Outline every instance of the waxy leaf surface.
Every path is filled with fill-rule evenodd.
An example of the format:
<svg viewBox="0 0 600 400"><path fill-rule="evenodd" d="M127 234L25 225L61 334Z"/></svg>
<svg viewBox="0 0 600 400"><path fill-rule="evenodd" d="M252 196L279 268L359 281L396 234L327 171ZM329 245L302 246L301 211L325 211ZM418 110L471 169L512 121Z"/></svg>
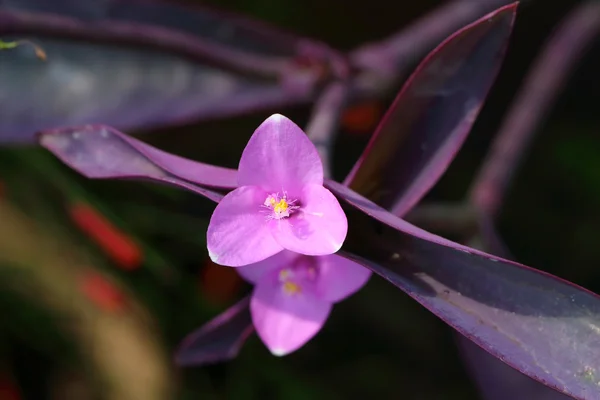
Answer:
<svg viewBox="0 0 600 400"><path fill-rule="evenodd" d="M0 67L3 89L0 93L0 142L28 143L33 141L35 132L56 127L96 123L107 124L124 130L153 128L234 115L255 110L274 108L309 101L313 93L314 76L307 70L290 68L294 55L324 49L322 45L292 37L243 19L196 8L190 8L151 1L89 1L1 0L0 5L0 34L5 39L26 37L42 47L48 57L46 61L39 60L29 45L0 53Z"/></svg>
<svg viewBox="0 0 600 400"><path fill-rule="evenodd" d="M352 207L345 208L349 223L349 234L340 254L369 268L405 292L451 326L496 357L527 375L566 394L583 399L597 399L600 395L600 297L578 286L537 270L458 244L420 229L395 216L339 183L329 181L325 185L342 200L346 200Z"/></svg>
<svg viewBox="0 0 600 400"><path fill-rule="evenodd" d="M459 334L456 338L463 360L467 363L468 371L473 378L484 400L528 400L532 399L539 400L568 400L572 398L538 382L506 364L481 348L464 336Z"/></svg>
<svg viewBox="0 0 600 400"><path fill-rule="evenodd" d="M498 73L511 33L517 6L513 4L499 9L455 33L429 54L408 80L377 128L366 149L345 182L356 191L398 215L402 215L421 199L445 171L465 140Z"/></svg>
<svg viewBox="0 0 600 400"><path fill-rule="evenodd" d="M565 400L571 397L550 388L516 370L484 350L464 336L457 333L456 340L463 360L470 375L476 384L483 399L488 400L501 400L505 399L520 400L536 399L541 400ZM485 251L503 258L514 260L513 256L504 242L500 237L492 220L486 215L480 212L479 219L479 233L482 247Z"/></svg>
<svg viewBox="0 0 600 400"><path fill-rule="evenodd" d="M190 190L216 201L221 199L222 195L213 190L219 188L232 188L236 186L236 170L200 163L164 152L103 125L86 125L79 127L58 129L41 133L39 137L40 144L51 152L66 164L86 177L94 179L133 179L152 180Z"/></svg>

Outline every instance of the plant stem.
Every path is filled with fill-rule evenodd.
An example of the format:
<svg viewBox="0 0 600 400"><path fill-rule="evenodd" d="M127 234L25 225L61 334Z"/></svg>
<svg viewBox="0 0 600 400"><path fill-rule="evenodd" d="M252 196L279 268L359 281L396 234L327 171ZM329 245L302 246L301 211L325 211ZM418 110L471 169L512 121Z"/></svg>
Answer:
<svg viewBox="0 0 600 400"><path fill-rule="evenodd" d="M562 24L546 45L544 50L531 69L519 94L512 106L492 145L487 157L474 182L469 196L471 203L491 218L496 218L514 174L531 143L537 127L550 110L570 73L589 45L597 36L600 31L600 2L590 1L577 7L567 16Z"/></svg>
<svg viewBox="0 0 600 400"><path fill-rule="evenodd" d="M313 108L313 112L306 128L307 134L316 147L322 159L325 178L331 177L331 150L341 114L346 103L348 91L348 84L344 82L333 82L326 87Z"/></svg>

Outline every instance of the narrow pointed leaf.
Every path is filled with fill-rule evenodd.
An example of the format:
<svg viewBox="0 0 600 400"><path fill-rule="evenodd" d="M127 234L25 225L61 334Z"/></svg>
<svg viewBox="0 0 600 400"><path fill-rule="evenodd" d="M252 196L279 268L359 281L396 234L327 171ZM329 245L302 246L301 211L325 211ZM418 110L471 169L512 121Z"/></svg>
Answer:
<svg viewBox="0 0 600 400"><path fill-rule="evenodd" d="M487 61L482 74L488 79L486 87L474 85L470 88L481 90L481 99L476 107L479 107L496 75L500 59L506 45L512 25L515 6L495 12L491 31L477 27L487 24L481 20L454 35L428 57L420 68L423 72L417 71L412 79L414 83L404 88L388 112L387 122L385 118L374 136L374 140L388 140L380 146L396 146L397 154L401 154L414 152L417 145L417 154L423 156L415 161L412 157L405 160L397 159L393 153L388 161L410 169L410 174L405 175L401 183L393 187L400 189L395 192L402 199L408 199L403 206L396 208L396 215L404 215L436 182L452 159L465 138L475 117L467 121L469 125L462 131L455 130L437 131L440 136L434 136L435 131L429 131L438 142L436 146L430 148L424 154L420 146L424 143L418 135L422 132L415 129L404 132L398 132L390 129L398 114L402 119L413 112L413 103L417 98L418 92L412 94L411 90L419 89L417 83L427 88L427 82L420 83L419 75L427 73L427 79L432 80L431 76L436 70L429 64L438 51L439 62L460 62L451 56L460 57L465 53L457 50L457 46L471 43L472 49L477 46L471 42L477 43L481 46L494 45L488 52L480 50L474 53L465 63L476 61L483 65L482 59ZM377 162L377 154L368 149L344 182L352 184L356 181L357 174L361 174L363 168L369 168L369 162ZM450 85L458 85L465 79L464 72L469 66L461 64L463 74L457 77L450 75L447 79ZM426 91L422 96L424 105L419 108L424 111L428 103L435 99L433 94ZM442 101L441 107L437 106L438 113L443 116L452 117L443 113L455 112L454 108L443 111L450 106ZM395 133L409 135L409 140L398 140L390 139ZM441 49L450 42L455 43L447 55ZM393 165L382 164L382 168L395 172ZM210 342L202 340L206 347L205 352L211 352ZM370 185L362 185L359 190L371 190ZM497 62L491 62L485 57L498 57ZM238 335L253 327L249 326L239 330ZM228 319L222 319L223 324L229 324ZM443 144L446 137L450 144ZM414 171L410 163L416 164ZM411 95L402 94L408 91ZM445 81L437 84L447 84ZM442 68L438 63L437 69ZM466 119L462 113L461 118ZM496 38L496 43L491 38ZM428 175L428 179L422 178ZM418 116L424 118L428 116Z"/></svg>
<svg viewBox="0 0 600 400"><path fill-rule="evenodd" d="M499 9L455 33L429 54L408 80L378 127L365 151L345 181L351 188L396 214L403 214L421 199L445 171L466 138L499 70L512 28L517 7L516 3Z"/></svg>
<svg viewBox="0 0 600 400"><path fill-rule="evenodd" d="M311 50L327 53L325 46L305 40L294 39L266 28L251 34L253 25L242 19L229 19L222 15L194 8L188 9L157 2L123 1L74 2L62 0L57 3L40 0L2 0L0 4L0 34L4 37L26 37L41 46L47 55L45 62L38 59L30 47L24 46L0 54L3 89L0 93L0 142L28 143L33 141L35 132L60 126L102 123L122 129L148 129L206 119L220 118L257 110L283 107L309 101L321 73L316 69L295 67L293 55ZM188 15L180 27L178 17Z"/></svg>
<svg viewBox="0 0 600 400"><path fill-rule="evenodd" d="M543 272L455 243L422 230L400 219L344 186L330 181L326 186L340 198L352 206L345 208L349 223L349 234L340 254L369 268L405 292L458 331L493 355L525 374L563 393L582 399L597 399L600 395L600 297L575 285Z"/></svg>
<svg viewBox="0 0 600 400"><path fill-rule="evenodd" d="M246 297L206 324L186 337L175 354L175 361L179 366L196 365L203 365L235 358L246 339L254 330L249 309L249 297Z"/></svg>
<svg viewBox="0 0 600 400"><path fill-rule="evenodd" d="M212 190L197 185L219 188L232 188L236 186L236 170L200 163L164 152L103 125L87 125L79 127L58 129L43 132L39 136L39 143L51 152L63 162L86 177L96 179L143 179L152 180L194 191L215 201L219 201L222 195Z"/></svg>

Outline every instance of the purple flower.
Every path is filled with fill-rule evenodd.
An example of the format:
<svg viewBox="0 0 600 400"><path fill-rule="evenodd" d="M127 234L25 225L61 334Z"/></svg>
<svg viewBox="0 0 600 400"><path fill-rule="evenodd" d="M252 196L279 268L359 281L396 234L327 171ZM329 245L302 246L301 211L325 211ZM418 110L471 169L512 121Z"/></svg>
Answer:
<svg viewBox="0 0 600 400"><path fill-rule="evenodd" d="M338 255L317 256L313 257L301 255L288 251L283 251L258 263L241 267L237 269L242 277L255 285L250 304L250 309L254 326L260 338L274 355L282 356L297 350L313 337L323 326L331 310L333 304L342 300L359 290L369 279L371 271Z"/></svg>
<svg viewBox="0 0 600 400"><path fill-rule="evenodd" d="M341 248L347 233L347 219L339 203L332 193L323 187L323 166L315 146L298 126L282 115L274 114L262 123L253 134L242 154L238 169L238 187L223 198L212 214L207 233L207 245L210 257L216 264L237 267L259 262L286 249L296 253L308 255L326 255L334 253Z"/></svg>
<svg viewBox="0 0 600 400"><path fill-rule="evenodd" d="M238 187L223 198L214 211L209 224L207 245L211 259L218 264L238 267L239 274L255 286L250 306L253 322L260 337L274 355L284 355L298 349L314 336L325 323L333 304L356 292L366 283L371 273L368 269L334 254L341 246L347 234L347 219L337 200L330 191L323 187L323 167L316 148L298 126L284 116L274 114L258 127L242 154L238 171Z"/></svg>

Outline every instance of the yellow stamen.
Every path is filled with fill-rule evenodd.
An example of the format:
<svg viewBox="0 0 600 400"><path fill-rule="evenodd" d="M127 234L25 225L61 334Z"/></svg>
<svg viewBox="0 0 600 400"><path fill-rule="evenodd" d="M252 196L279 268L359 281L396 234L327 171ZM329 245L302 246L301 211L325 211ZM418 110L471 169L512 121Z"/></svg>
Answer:
<svg viewBox="0 0 600 400"><path fill-rule="evenodd" d="M288 295L292 295L297 294L301 292L301 287L297 284L293 282L289 281L288 281L284 283L283 287L284 293Z"/></svg>
<svg viewBox="0 0 600 400"><path fill-rule="evenodd" d="M285 191L283 197L280 197L278 193L274 193L268 196L262 205L268 208L273 212L269 214L268 219L274 219L279 220L290 217L291 214L300 207L295 204L296 200L292 200L288 202Z"/></svg>
<svg viewBox="0 0 600 400"><path fill-rule="evenodd" d="M274 207L274 212L277 214L283 213L288 210L289 205L285 199L281 199L278 203L275 204L274 200L272 200L272 204Z"/></svg>

